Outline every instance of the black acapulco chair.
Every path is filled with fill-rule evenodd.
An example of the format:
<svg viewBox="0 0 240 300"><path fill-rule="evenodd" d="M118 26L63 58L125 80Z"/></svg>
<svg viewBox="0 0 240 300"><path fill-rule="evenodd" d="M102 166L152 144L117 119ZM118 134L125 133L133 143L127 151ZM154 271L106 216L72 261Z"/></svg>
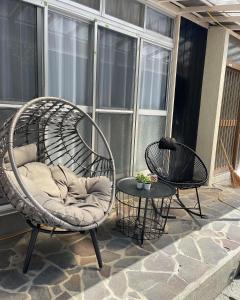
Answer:
<svg viewBox="0 0 240 300"><path fill-rule="evenodd" d="M163 138L159 141L154 142L147 146L145 153L145 158L147 166L151 173L158 175L159 180L170 184L176 188L176 197L181 209L185 209L188 213L205 218L206 216L202 214L201 206L198 192L198 188L205 184L208 178L208 173L206 167L201 159L192 149L185 145L174 140L174 139ZM186 207L180 197L179 191L185 189L195 189L196 193L196 204L192 207Z"/></svg>
<svg viewBox="0 0 240 300"><path fill-rule="evenodd" d="M24 105L11 117L5 123L0 131L0 182L4 195L10 202L25 218L32 230L31 236L22 272L27 272L36 240L39 232L54 234L64 234L78 232L89 231L91 236L99 267L102 268L102 260L96 236L96 228L102 224L109 214L113 205L115 197L115 168L112 154L104 135L89 115L76 106L66 100L50 97L43 97L32 100ZM33 165L30 176L40 168L47 172L57 171L57 179L62 192L66 194L66 200L72 205L64 206L63 201L59 204L59 199L45 193L53 193L52 189L36 192L36 185L23 174ZM68 197L69 189L78 189L79 180L83 180L90 184L94 182L91 187L91 192L85 192L84 199L78 200L73 193ZM93 133L97 139L99 154L90 147ZM41 187L41 181L49 188L45 177L40 178L35 178ZM78 181L75 187L73 183L66 187L64 181ZM103 190L98 193L96 189L99 182L101 181ZM70 215L64 215L64 210L70 210ZM60 207L60 212L56 210ZM47 201L43 201L45 197Z"/></svg>

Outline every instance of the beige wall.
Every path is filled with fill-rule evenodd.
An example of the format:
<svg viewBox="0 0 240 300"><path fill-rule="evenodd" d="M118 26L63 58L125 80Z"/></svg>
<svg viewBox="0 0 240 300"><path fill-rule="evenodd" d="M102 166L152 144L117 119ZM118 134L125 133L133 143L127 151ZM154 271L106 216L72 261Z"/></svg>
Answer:
<svg viewBox="0 0 240 300"><path fill-rule="evenodd" d="M220 115L224 83L224 79L226 66L229 35L225 29L220 27L210 27L208 34L206 53L204 70L202 90L200 113L197 142L197 152L206 164L209 174L209 184L213 184L214 169L216 148L217 144L218 130Z"/></svg>

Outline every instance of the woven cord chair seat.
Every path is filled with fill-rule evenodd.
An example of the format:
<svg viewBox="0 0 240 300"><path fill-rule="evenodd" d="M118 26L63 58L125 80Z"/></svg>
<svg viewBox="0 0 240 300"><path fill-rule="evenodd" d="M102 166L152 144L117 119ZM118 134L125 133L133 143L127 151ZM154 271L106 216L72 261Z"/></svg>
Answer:
<svg viewBox="0 0 240 300"><path fill-rule="evenodd" d="M189 214L193 214L203 218L207 217L202 213L198 192L198 188L206 183L208 177L208 173L206 167L200 157L190 148L183 144L177 142L173 139L167 138L162 138L162 139L147 146L145 153L145 161L150 171L158 176L159 180L166 182L176 187L176 197L181 209L185 209ZM179 190L186 189L191 189L194 188L196 192L196 202L194 206L190 207L186 207L183 200L181 200Z"/></svg>
<svg viewBox="0 0 240 300"><path fill-rule="evenodd" d="M200 158L193 150L186 146L180 143L175 142L175 150L163 149L159 148L159 140L149 145L146 150L145 154L145 158L147 165L149 169L153 174L157 174L160 180L164 181L173 185L181 189L192 188L202 186L206 182L208 177L206 168L204 164Z"/></svg>
<svg viewBox="0 0 240 300"><path fill-rule="evenodd" d="M13 205L20 212L33 224L41 224L73 231L89 230L98 226L104 221L109 214L113 204L115 192L115 170L113 158L108 143L99 128L88 115L76 106L63 99L48 97L42 97L31 101L26 104L14 115L6 121L0 133L0 182L5 196ZM61 178L53 178L52 185L48 181L49 187L44 189L44 181L48 175L53 176L53 168L59 168L58 176L62 173ZM69 193L70 186L63 182L69 174L76 180L75 192ZM91 146L93 133L97 140L99 152L93 150ZM54 193L55 189L53 184L58 185L60 195ZM102 183L100 190L93 189L100 183ZM41 165L42 171L39 176L37 172ZM55 210L58 205L61 212ZM35 177L28 177L35 172ZM82 185L82 191L77 190ZM60 192L65 193L63 198Z"/></svg>

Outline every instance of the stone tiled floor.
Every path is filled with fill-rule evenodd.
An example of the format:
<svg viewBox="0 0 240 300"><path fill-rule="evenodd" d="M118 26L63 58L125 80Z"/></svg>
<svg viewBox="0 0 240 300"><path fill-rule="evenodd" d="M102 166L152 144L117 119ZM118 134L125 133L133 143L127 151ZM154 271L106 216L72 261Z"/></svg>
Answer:
<svg viewBox="0 0 240 300"><path fill-rule="evenodd" d="M240 236L239 232L240 226L240 191L224 187L224 191L220 192L216 189L201 188L200 195L202 200L203 212L208 215L208 219L204 220L199 218L193 219L182 210L174 210L178 217L176 220L169 220L167 226L167 234L162 235L158 240L146 242L142 249L135 242L121 234L115 227L115 214L98 230L98 237L104 262L104 269L98 271L93 248L88 235L73 234L66 236L55 236L50 238L44 234L40 234L28 274L22 274L22 267L27 244L30 234L10 240L0 242L0 299L36 299L40 300L55 299L110 300L123 299L130 300L141 299L166 300L175 299L193 283L206 274L210 270L214 268L224 259L231 255L233 250L240 248ZM192 191L183 194L184 202L189 203L194 196Z"/></svg>

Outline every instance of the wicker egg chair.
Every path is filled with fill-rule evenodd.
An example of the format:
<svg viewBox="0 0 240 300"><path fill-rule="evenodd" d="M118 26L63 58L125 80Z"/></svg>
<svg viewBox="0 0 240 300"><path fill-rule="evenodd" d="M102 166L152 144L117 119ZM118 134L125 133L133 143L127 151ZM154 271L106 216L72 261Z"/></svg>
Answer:
<svg viewBox="0 0 240 300"><path fill-rule="evenodd" d="M102 267L102 260L96 236L96 228L108 217L114 201L115 189L115 169L113 157L107 141L101 131L88 114L66 100L50 97L42 97L30 101L24 105L12 116L6 121L0 131L0 182L4 195L15 208L24 215L27 222L32 228L30 240L22 272L27 272L38 233L63 234L77 232L90 231L92 240L99 266ZM68 174L71 180L83 180L83 189L90 183L92 191L85 192L84 200L71 195L70 205L66 208L63 203L55 202L60 200L53 195L49 195L42 190L36 193L36 184L32 187L32 182L29 177L23 176L25 172L37 172L39 165L48 174L58 167L58 175L65 176L63 182ZM106 193L94 190L101 180L110 185ZM46 180L43 172L42 176L36 175L34 179L37 183ZM52 210L53 206L60 206L61 213L56 213ZM97 151L93 150L91 146L93 140L97 141ZM60 186L67 194L70 189L60 182ZM62 212L70 210L71 215L66 217ZM78 190L79 186L75 184L74 188ZM49 204L51 202L51 209L47 209ZM52 189L46 192L52 194ZM41 183L37 188L42 189ZM46 199L44 204L42 198ZM86 199L90 199L88 204Z"/></svg>

